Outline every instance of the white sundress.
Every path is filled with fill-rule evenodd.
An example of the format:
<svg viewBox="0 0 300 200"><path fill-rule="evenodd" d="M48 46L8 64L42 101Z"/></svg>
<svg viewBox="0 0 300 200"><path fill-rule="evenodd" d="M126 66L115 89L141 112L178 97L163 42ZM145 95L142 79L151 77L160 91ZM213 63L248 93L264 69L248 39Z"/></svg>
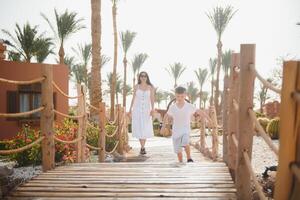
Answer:
<svg viewBox="0 0 300 200"><path fill-rule="evenodd" d="M140 139L145 139L153 137L154 134L153 131L152 116L150 115L151 109L151 100L150 96L151 94L150 90L143 90L139 89L139 85L136 91L136 94L133 105L132 114L132 131L133 137Z"/></svg>

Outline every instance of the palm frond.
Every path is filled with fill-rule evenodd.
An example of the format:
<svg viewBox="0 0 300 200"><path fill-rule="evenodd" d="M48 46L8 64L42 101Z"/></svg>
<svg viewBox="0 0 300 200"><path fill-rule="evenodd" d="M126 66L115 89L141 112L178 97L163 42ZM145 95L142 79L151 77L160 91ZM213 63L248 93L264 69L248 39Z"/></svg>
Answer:
<svg viewBox="0 0 300 200"><path fill-rule="evenodd" d="M126 58L126 56L128 51L131 46L133 41L136 36L136 32L132 32L128 30L124 32L121 32L120 34L120 38L122 42L122 48L124 52Z"/></svg>
<svg viewBox="0 0 300 200"><path fill-rule="evenodd" d="M140 70L142 66L145 62L147 60L148 56L146 53L142 53L134 55L134 57L132 61L132 67L134 74L139 73Z"/></svg>

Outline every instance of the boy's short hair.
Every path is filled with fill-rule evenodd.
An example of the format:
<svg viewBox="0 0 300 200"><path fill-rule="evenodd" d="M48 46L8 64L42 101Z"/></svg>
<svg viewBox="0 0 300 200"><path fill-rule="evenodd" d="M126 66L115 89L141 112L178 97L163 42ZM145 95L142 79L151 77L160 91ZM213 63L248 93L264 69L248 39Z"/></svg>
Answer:
<svg viewBox="0 0 300 200"><path fill-rule="evenodd" d="M177 87L175 90L175 94L182 94L186 93L186 88L185 88L181 86Z"/></svg>

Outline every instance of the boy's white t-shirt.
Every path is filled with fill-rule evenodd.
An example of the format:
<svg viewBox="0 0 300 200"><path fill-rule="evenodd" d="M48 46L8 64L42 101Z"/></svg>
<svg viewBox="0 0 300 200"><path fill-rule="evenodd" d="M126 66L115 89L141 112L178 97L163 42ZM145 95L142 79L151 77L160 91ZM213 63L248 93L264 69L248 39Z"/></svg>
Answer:
<svg viewBox="0 0 300 200"><path fill-rule="evenodd" d="M196 107L193 105L189 103L185 102L183 107L182 108L178 108L176 104L171 105L167 113L168 115L172 116L173 120L172 132L172 136L173 138L177 138L183 135L184 134L189 134L191 131L190 122L191 124L191 119L192 115L196 112Z"/></svg>

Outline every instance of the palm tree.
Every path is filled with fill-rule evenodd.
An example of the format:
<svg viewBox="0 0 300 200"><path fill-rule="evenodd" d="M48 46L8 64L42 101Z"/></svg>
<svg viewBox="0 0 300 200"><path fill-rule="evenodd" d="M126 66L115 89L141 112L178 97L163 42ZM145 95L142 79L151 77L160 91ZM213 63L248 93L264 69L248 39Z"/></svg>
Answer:
<svg viewBox="0 0 300 200"><path fill-rule="evenodd" d="M198 72L197 70L194 71L198 80L199 85L200 89L200 93L198 94L201 94L203 90L203 86L207 78L208 72L208 71L209 70L205 69L198 68ZM201 104L202 100L200 95L198 96L200 97L199 100L200 98L199 102L199 106L201 109Z"/></svg>
<svg viewBox="0 0 300 200"><path fill-rule="evenodd" d="M116 82L115 89L116 93L115 94L116 102L118 105L118 94L122 94L122 89L121 84L122 86L122 80L120 75L118 73L116 77ZM107 74L107 81L109 85L109 90L107 90L107 93L111 93L113 85L112 84L113 77L113 73L111 72Z"/></svg>
<svg viewBox="0 0 300 200"><path fill-rule="evenodd" d="M180 62L176 62L172 65L169 65L169 69L166 68L167 72L174 78L174 88L178 87L177 86L177 82L180 77L182 74L186 69Z"/></svg>
<svg viewBox="0 0 300 200"><path fill-rule="evenodd" d="M198 89L195 87L195 83L194 82L190 82L186 85L188 85L187 88L187 94L189 99L192 104L194 104L195 100L196 101L198 93L199 93Z"/></svg>
<svg viewBox="0 0 300 200"><path fill-rule="evenodd" d="M74 56L68 57L70 56L66 56L65 55L64 60L65 65L67 65L69 69L69 77L71 77L73 72L73 69L75 65L75 58ZM59 62L58 59L57 61Z"/></svg>
<svg viewBox="0 0 300 200"><path fill-rule="evenodd" d="M124 81L123 86L126 86L127 76L127 54L130 47L133 41L136 36L136 34L135 32L131 32L127 30L126 32L121 32L120 36L121 38L122 43L122 47L124 54L123 62L124 66ZM126 100L127 92L126 87L123 87L123 107L127 106L126 105Z"/></svg>
<svg viewBox="0 0 300 200"><path fill-rule="evenodd" d="M17 25L16 23L16 27L15 31L16 37L12 35L9 31L2 29L2 32L13 40L14 44L10 45L22 58L21 60L23 60L27 62L31 62L31 60L36 54L39 48L38 44L39 38L43 38L43 35L38 35L37 25L32 27L29 23L27 23L23 26L22 30L18 23ZM45 38L45 40L50 40L49 38Z"/></svg>
<svg viewBox="0 0 300 200"><path fill-rule="evenodd" d="M86 27L80 23L84 20L82 18L78 19L77 18L77 13L73 12L69 13L67 9L64 13L59 14L55 8L54 10L56 21L56 29L45 14L41 13L41 15L46 21L47 22L57 38L58 38L60 42L59 57L60 64L63 64L65 52L64 54L64 43L67 38L68 38L73 34L82 29Z"/></svg>
<svg viewBox="0 0 300 200"><path fill-rule="evenodd" d="M228 6L224 8L217 6L210 12L206 13L206 14L211 22L217 34L218 40L217 47L218 51L217 68L216 86L214 102L217 113L218 116L219 112L219 78L221 65L222 53L222 44L221 39L223 32L224 34L225 29L232 18L237 11L234 11L234 9L232 6Z"/></svg>
<svg viewBox="0 0 300 200"><path fill-rule="evenodd" d="M227 77L229 77L229 73L231 64L231 59L232 51L230 50L228 50L224 52L222 56L222 63L224 74Z"/></svg>
<svg viewBox="0 0 300 200"><path fill-rule="evenodd" d="M165 103L166 107L167 107L170 96L170 93L166 91L164 91L163 94L163 100L164 98L166 105Z"/></svg>
<svg viewBox="0 0 300 200"><path fill-rule="evenodd" d="M208 100L209 92L205 91L202 91L200 94L201 100L202 98L203 106L202 108L205 109L207 100Z"/></svg>
<svg viewBox="0 0 300 200"><path fill-rule="evenodd" d="M133 77L133 86L135 85L135 81L137 76L139 73L142 66L145 62L147 60L148 56L146 53L141 53L139 54L135 54L133 59L132 61Z"/></svg>
<svg viewBox="0 0 300 200"><path fill-rule="evenodd" d="M79 49L72 48L76 55L79 59L79 64L75 65L74 70L75 77L77 81L77 83L81 84L83 83L87 88L88 86L88 64L90 60L91 56L91 49L92 45L90 44L79 45L78 43L77 48Z"/></svg>
<svg viewBox="0 0 300 200"><path fill-rule="evenodd" d="M217 59L216 58L214 59L210 58L209 61L209 65L211 80L211 92L210 105L213 105L213 101L214 97L213 92L214 94L214 77L217 63Z"/></svg>
<svg viewBox="0 0 300 200"><path fill-rule="evenodd" d="M101 35L102 31L101 16L101 0L91 0L91 26L92 48L92 64L90 76L89 87L88 85L89 91L90 101L91 105L96 106L94 107L99 107L99 102L102 102L102 80L101 69L103 65L102 66L101 53ZM94 116L98 114L96 110L92 109L91 111L91 115Z"/></svg>
<svg viewBox="0 0 300 200"><path fill-rule="evenodd" d="M54 44L53 43L51 38L38 38L36 42L38 47L37 50L36 54L36 58L38 63L43 63L46 58L51 54L54 54L53 47Z"/></svg>
<svg viewBox="0 0 300 200"><path fill-rule="evenodd" d="M117 28L117 18L116 20L117 14L117 4L118 0L111 0L112 2L112 11L113 23L114 41L114 50L113 67L113 72L112 83L111 98L111 106L110 119L113 120L114 120L114 111L115 101L114 96L116 92L115 89L116 89L117 73L117 63L118 49L118 45Z"/></svg>
<svg viewBox="0 0 300 200"><path fill-rule="evenodd" d="M21 54L17 52L13 51L8 51L8 60L13 61L19 61L20 63L21 59Z"/></svg>
<svg viewBox="0 0 300 200"><path fill-rule="evenodd" d="M163 99L164 99L164 95L162 91L158 90L156 90L155 95L155 101L157 104L158 108L160 108L160 105Z"/></svg>

